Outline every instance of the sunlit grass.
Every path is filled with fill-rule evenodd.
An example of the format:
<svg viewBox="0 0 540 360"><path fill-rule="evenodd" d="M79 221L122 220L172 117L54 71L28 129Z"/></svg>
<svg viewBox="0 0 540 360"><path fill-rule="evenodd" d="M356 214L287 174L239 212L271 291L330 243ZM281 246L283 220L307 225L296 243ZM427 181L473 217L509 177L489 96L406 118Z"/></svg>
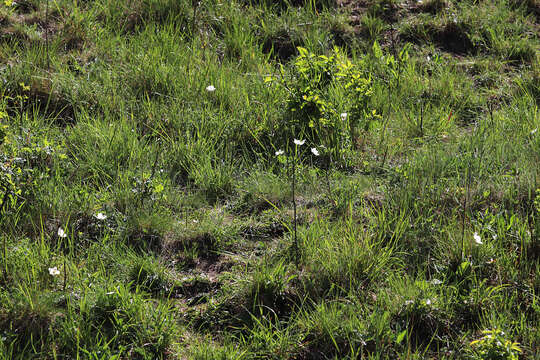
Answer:
<svg viewBox="0 0 540 360"><path fill-rule="evenodd" d="M500 359L539 358L540 206L538 171L540 149L538 4L534 1L303 1L213 0L49 1L0 1L0 359L120 359L385 358L481 359L496 351Z"/></svg>

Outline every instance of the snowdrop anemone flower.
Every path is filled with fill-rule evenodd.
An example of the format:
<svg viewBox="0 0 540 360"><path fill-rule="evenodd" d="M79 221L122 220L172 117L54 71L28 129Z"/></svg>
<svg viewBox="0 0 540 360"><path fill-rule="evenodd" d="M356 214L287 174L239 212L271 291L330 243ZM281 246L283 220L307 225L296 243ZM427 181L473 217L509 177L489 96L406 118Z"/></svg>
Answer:
<svg viewBox="0 0 540 360"><path fill-rule="evenodd" d="M59 226L57 233L58 237L62 238L66 238L67 236L67 235L64 230L60 227Z"/></svg>
<svg viewBox="0 0 540 360"><path fill-rule="evenodd" d="M319 156L319 151L315 148L311 148L311 152L314 154L312 155Z"/></svg>
<svg viewBox="0 0 540 360"><path fill-rule="evenodd" d="M52 276L56 276L60 274L60 271L56 268L58 267L51 267L53 268L48 268L49 274Z"/></svg>
<svg viewBox="0 0 540 360"><path fill-rule="evenodd" d="M475 243L479 245L483 244L482 240L481 239L481 238L477 232L476 231L473 235L473 237L475 241Z"/></svg>
<svg viewBox="0 0 540 360"><path fill-rule="evenodd" d="M210 85L206 87L206 91L209 92L213 92L217 89L212 85Z"/></svg>
<svg viewBox="0 0 540 360"><path fill-rule="evenodd" d="M304 139L305 140L294 139L294 144L298 145L299 146L303 145L304 144L306 140Z"/></svg>
<svg viewBox="0 0 540 360"><path fill-rule="evenodd" d="M346 121L348 115L345 111L344 113L342 113L341 112L340 117L342 121Z"/></svg>
<svg viewBox="0 0 540 360"><path fill-rule="evenodd" d="M284 151L280 149L281 150L276 151L275 154L277 156L279 156L284 154Z"/></svg>
<svg viewBox="0 0 540 360"><path fill-rule="evenodd" d="M104 220L108 217L103 213L100 212L98 213L95 215L94 215L96 219L100 220Z"/></svg>

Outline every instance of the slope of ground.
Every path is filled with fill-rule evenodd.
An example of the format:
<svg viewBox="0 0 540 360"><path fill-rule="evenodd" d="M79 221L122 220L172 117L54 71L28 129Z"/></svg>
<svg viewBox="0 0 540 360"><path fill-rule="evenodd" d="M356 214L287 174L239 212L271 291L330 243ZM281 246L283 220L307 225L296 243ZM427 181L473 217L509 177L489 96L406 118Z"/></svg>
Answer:
<svg viewBox="0 0 540 360"><path fill-rule="evenodd" d="M180 0L50 0L4 0L0 5L0 349L1 359L457 359L540 359L540 186L539 182L540 132L539 4L537 0L362 0L358 1Z"/></svg>

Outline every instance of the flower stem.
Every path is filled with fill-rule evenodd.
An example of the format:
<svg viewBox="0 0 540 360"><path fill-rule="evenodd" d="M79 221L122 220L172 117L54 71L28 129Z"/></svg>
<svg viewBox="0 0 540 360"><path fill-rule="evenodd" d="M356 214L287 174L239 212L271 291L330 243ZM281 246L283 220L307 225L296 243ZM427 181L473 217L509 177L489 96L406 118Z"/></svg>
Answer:
<svg viewBox="0 0 540 360"><path fill-rule="evenodd" d="M49 47L48 29L49 23L48 24L49 18L49 0L47 0L46 3L46 15L45 28L46 48L47 68L48 71L50 71L50 66Z"/></svg>
<svg viewBox="0 0 540 360"><path fill-rule="evenodd" d="M325 170L325 175L327 188L328 194L330 200L334 206L337 206L337 202L334 198L332 193L331 186L329 178L329 173L332 162L331 154L330 152L327 162L327 166Z"/></svg>
<svg viewBox="0 0 540 360"><path fill-rule="evenodd" d="M295 263L298 268L299 262L299 252L297 236L297 215L295 195L296 178L295 175L296 170L296 166L297 146L295 146L295 152L293 157L292 168L292 189L293 211L293 244L295 255Z"/></svg>
<svg viewBox="0 0 540 360"><path fill-rule="evenodd" d="M64 294L66 292L67 278L67 271L66 262L66 258L64 255L63 263L64 262L63 267L64 273L63 286L63 290Z"/></svg>
<svg viewBox="0 0 540 360"><path fill-rule="evenodd" d="M7 284L7 273L8 269L7 260L7 251L6 236L3 236L3 263L4 265L2 270L4 278L4 280Z"/></svg>

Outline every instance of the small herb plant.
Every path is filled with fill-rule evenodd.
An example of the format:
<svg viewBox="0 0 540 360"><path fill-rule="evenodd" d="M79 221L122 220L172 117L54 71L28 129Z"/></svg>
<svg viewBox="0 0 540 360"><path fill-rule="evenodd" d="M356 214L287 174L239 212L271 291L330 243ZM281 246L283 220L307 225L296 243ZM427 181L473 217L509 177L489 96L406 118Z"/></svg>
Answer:
<svg viewBox="0 0 540 360"><path fill-rule="evenodd" d="M484 336L477 340L472 341L471 344L474 348L474 354L473 359L492 360L518 360L518 354L522 352L522 351L518 343L509 340L505 338L505 333L501 330L496 328L489 330L485 330L482 332Z"/></svg>

